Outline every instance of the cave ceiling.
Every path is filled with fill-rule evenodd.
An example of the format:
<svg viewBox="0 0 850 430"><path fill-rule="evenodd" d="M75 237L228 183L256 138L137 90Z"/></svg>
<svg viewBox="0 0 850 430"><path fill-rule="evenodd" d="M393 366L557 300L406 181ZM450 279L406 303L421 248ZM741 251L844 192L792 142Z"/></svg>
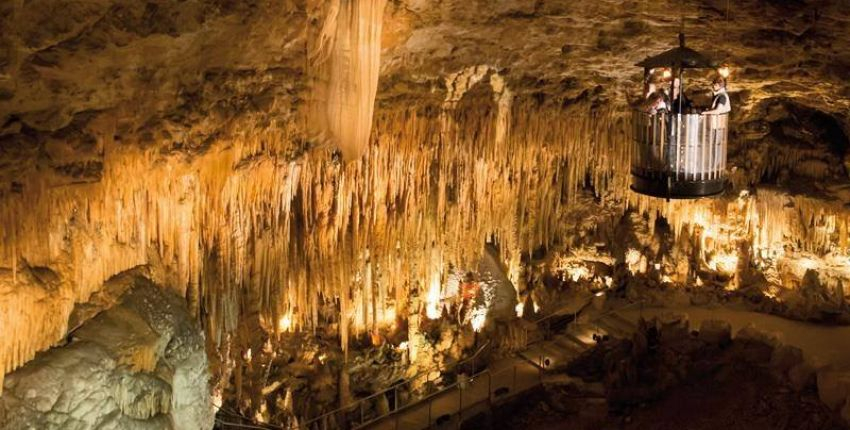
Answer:
<svg viewBox="0 0 850 430"><path fill-rule="evenodd" d="M18 161L42 158L61 165L63 158L85 157L86 148L85 124L106 113L117 118L119 131L140 141L168 141L189 151L203 146L238 123L260 126L291 117L305 99L307 36L319 20L317 2L192 0L182 1L37 0L5 2L0 11L0 120L5 160L17 155ZM850 39L845 37L850 27L847 1L660 1L437 1L409 0L389 2L385 10L378 109L404 104L442 101L446 75L483 64L503 76L514 93L556 100L570 99L599 86L605 99L624 104L628 93L637 89L641 71L632 64L675 43L683 18L690 47L710 52L733 66L732 90L748 108L766 99L787 98L838 116L846 130L850 94ZM66 144L43 146L54 137Z"/></svg>

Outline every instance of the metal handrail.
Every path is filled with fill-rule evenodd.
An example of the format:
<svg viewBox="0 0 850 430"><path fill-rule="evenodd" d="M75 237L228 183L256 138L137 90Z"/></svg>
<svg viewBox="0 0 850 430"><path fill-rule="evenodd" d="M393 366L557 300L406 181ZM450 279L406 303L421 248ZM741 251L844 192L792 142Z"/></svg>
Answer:
<svg viewBox="0 0 850 430"><path fill-rule="evenodd" d="M632 307L636 305L640 305L642 306L645 300L642 298L626 304L615 309L610 309L602 313L594 315L593 317L583 324L592 324L597 322L607 316L614 314ZM574 313L573 320L566 325L568 327L573 324L577 326L581 324L576 316L591 304L590 302ZM551 314L536 321L535 324L539 325L539 323L547 320L554 316L559 316L554 314ZM529 344L545 341L547 336L543 338Z"/></svg>
<svg viewBox="0 0 850 430"><path fill-rule="evenodd" d="M458 414L463 414L463 393L464 389L460 386L460 382L455 382L443 388L422 398L415 402L394 410L354 427L356 429L362 428L391 416L396 416L396 429L398 424L398 414L406 410L419 406L427 401L429 406L428 428L430 428L432 420L431 412L434 399L447 392L457 387L459 392L459 398L460 404L458 408ZM517 364L511 365L513 366L494 372L488 368L481 371L470 376L468 382L472 383L486 374L488 378L488 395L486 401L492 401L493 392L492 385L492 381L494 376L503 374L512 371L514 375L512 386L514 392L517 385ZM466 406L476 405L482 402L480 401ZM536 368L538 372L539 377L541 374L540 370Z"/></svg>
<svg viewBox="0 0 850 430"><path fill-rule="evenodd" d="M443 372L449 369L457 369L462 365L473 361L492 343L489 339L470 356L454 363L450 366L436 366L420 372L404 381L396 383L385 389L359 399L347 405L338 408L313 418L301 424L301 428L308 429L317 422L325 418L361 407L364 403L393 391L402 386L416 380L424 375L426 376L436 370ZM424 403L458 386L460 382L456 381L408 404L399 407L397 397L395 397L396 407L383 414L357 424L354 428L361 428ZM643 298L616 309L612 309L594 316L586 323L593 323L604 317L626 309L639 304L643 304ZM494 374L491 370L486 368L477 372L473 371L469 378L470 382L486 373L492 375L504 373L500 371ZM553 313L541 318L533 323L537 324L559 315ZM576 315L592 303L588 302L580 311L573 313ZM576 317L569 324L579 324ZM516 364L512 370L516 370Z"/></svg>
<svg viewBox="0 0 850 430"><path fill-rule="evenodd" d="M428 427L430 427L432 419L431 414L431 409L434 399L447 392L457 387L459 391L459 398L460 404L458 408L458 414L463 414L463 388L459 387L460 381L455 382L432 393L416 401L395 409L356 426L353 428L362 428L391 416L396 416L396 424L398 424L398 414L406 410L419 406L426 402L429 402L429 410ZM495 372L488 368L472 374L467 381L470 383L486 374L489 378L488 383L488 396L486 401L492 401L493 390L492 389L492 380L493 376L500 375L509 371L513 371L514 375L512 387L512 391L516 391L517 381L517 363L512 366ZM598 321L605 317L637 305L642 305L644 301L642 298L634 302L630 302L623 306L596 315L587 323L593 323ZM536 323L547 320L555 314L550 315L539 319ZM535 366L538 372L538 376L543 374L540 366ZM480 403L480 401L467 406L475 405ZM572 321L577 324L577 318ZM581 308L586 308L590 303Z"/></svg>
<svg viewBox="0 0 850 430"><path fill-rule="evenodd" d="M352 410L362 406L363 403L396 390L397 388L416 380L435 371L443 372L450 369L448 366L442 366L438 365L419 372L412 377L392 385L382 390L365 397L358 399L351 403L320 415L309 420L300 426L309 429L309 426L323 419L343 412ZM470 356L464 359L451 364L451 369L455 369L462 365L472 361L487 347L492 343L489 339ZM385 415L369 421L360 424L360 426L367 424L391 414L396 411L405 409L408 405L401 408L397 408ZM426 397L417 400L415 403L420 403L430 395L426 395Z"/></svg>

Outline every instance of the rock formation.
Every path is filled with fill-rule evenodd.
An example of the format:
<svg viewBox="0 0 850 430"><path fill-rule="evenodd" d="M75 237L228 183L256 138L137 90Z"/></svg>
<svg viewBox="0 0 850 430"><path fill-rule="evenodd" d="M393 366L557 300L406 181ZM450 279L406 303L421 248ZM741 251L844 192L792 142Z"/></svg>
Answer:
<svg viewBox="0 0 850 430"><path fill-rule="evenodd" d="M175 294L154 285L142 278L135 280L116 305L100 313L69 334L67 343L40 354L21 368L7 375L4 392L0 400L0 423L4 429L187 429L211 428L215 411L212 403L203 334L188 312L183 301Z"/></svg>
<svg viewBox="0 0 850 430"><path fill-rule="evenodd" d="M36 0L4 2L0 15L0 379L67 337L69 332L108 305L106 284L116 275L137 268L184 299L206 333L219 391L230 393L234 366L246 365L248 349L285 336L322 334L340 345L343 363L364 351L348 351L407 333L408 356L434 347L423 331L461 303L458 279L477 270L483 248L493 245L515 291L517 312L532 315L574 292L607 291L667 301L666 289L687 290L694 303L737 303L798 319L835 323L850 322L846 304L850 279L850 117L850 22L844 1L812 0L672 1L384 0L185 0ZM667 202L630 193L631 104L642 88L638 60L671 47L683 28L691 45L731 65L730 187L722 198L694 202ZM695 76L688 90L696 102L706 102L707 76ZM480 316L457 323L484 326ZM341 400L352 394L337 380Z"/></svg>

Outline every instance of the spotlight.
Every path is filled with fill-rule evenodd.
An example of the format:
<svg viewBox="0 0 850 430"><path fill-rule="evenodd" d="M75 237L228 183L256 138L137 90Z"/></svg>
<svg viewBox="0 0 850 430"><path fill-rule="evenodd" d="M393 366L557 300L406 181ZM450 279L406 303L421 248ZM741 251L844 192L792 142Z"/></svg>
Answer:
<svg viewBox="0 0 850 430"><path fill-rule="evenodd" d="M724 79L727 79L730 75L731 71L729 66L727 65L723 65L717 69L718 74Z"/></svg>

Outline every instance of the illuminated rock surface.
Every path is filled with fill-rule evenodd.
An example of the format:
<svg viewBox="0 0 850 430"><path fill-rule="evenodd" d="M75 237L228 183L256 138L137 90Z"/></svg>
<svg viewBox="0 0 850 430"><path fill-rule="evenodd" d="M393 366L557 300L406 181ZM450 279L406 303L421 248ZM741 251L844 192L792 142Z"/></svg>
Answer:
<svg viewBox="0 0 850 430"><path fill-rule="evenodd" d="M0 399L0 427L7 429L186 429L211 428L214 413L209 392L207 364L203 336L178 297L139 278L120 299L119 304L99 314L73 332L68 343L40 354L25 366L6 376L4 395Z"/></svg>
<svg viewBox="0 0 850 430"><path fill-rule="evenodd" d="M732 306L827 324L850 324L850 162L847 154L850 131L850 21L843 1L563 1L197 0L34 0L0 4L0 379L64 339L67 333L116 301L105 286L115 275L133 269L177 292L205 330L215 387L245 415L302 419L378 389L365 387L369 372L353 377L342 363L329 372L301 372L294 364L315 367L320 349L344 364L385 347L408 360L408 376L468 354L476 341L522 331L516 321L497 321L522 312L528 321L600 292L661 304L676 301L708 306ZM630 103L640 90L641 71L632 64L675 43L683 16L689 45L731 64L730 189L719 199L670 203L629 192ZM475 290L486 242L500 250L489 262L504 267L498 304L499 318L486 318L489 307L470 306L457 294ZM279 381L253 367L248 351L277 365ZM707 103L705 76L690 88L694 101ZM269 350L294 359L293 364L258 353L269 340ZM304 374L322 379L313 393L306 387Z"/></svg>

